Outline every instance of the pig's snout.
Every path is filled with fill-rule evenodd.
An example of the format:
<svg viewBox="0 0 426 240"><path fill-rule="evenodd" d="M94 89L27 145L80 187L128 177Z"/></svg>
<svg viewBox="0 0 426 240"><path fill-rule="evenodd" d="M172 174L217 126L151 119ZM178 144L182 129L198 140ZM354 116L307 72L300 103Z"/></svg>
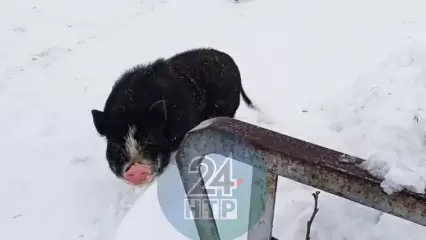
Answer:
<svg viewBox="0 0 426 240"><path fill-rule="evenodd" d="M145 165L137 163L134 163L126 169L123 175L124 179L126 180L130 183L134 185L140 185L145 183L149 181L152 174L150 166Z"/></svg>

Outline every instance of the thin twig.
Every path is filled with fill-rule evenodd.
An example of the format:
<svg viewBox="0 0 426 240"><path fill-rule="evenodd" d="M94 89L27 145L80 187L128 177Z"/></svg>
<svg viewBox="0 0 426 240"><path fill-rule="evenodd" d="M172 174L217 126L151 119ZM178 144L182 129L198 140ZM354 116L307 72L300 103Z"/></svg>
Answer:
<svg viewBox="0 0 426 240"><path fill-rule="evenodd" d="M311 226L313 222L315 217L319 210L318 207L318 197L320 192L318 191L312 194L314 198L315 203L314 204L314 210L312 215L310 219L307 223L307 229L306 236L306 240L310 240L311 239L310 236Z"/></svg>

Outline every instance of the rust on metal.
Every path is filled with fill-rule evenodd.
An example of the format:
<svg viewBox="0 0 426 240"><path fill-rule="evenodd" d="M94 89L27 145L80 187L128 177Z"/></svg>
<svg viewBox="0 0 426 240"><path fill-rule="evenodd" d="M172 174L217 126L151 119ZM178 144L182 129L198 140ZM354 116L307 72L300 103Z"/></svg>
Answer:
<svg viewBox="0 0 426 240"><path fill-rule="evenodd" d="M288 136L257 126L237 120L228 118L218 118L209 126L191 131L186 136L179 151L181 155L177 161L185 161L185 153L192 152L190 155L215 153L226 154L230 151L238 152L236 160L255 165L250 159L260 157L265 166L254 166L273 173L322 190L361 204L421 225L426 226L426 196L405 190L389 195L383 191L380 184L383 180L375 177L357 166L365 160ZM351 161L340 161L343 156Z"/></svg>
<svg viewBox="0 0 426 240"><path fill-rule="evenodd" d="M248 234L247 240L268 240L275 239L272 235L272 231L274 216L275 205L276 193L276 189L278 180L278 176L272 172L268 172L267 179L268 197L265 208L263 214L259 220L258 220L256 225L255 225L249 229ZM251 210L259 207L252 203L250 209Z"/></svg>
<svg viewBox="0 0 426 240"><path fill-rule="evenodd" d="M262 155L257 151L251 147L245 144L243 139L239 139L232 134L217 134L217 132L207 130L208 134L204 131L191 131L185 138L176 154L176 161L185 190L188 198L196 200L201 198L208 199L208 195L204 186L203 179L199 171L195 171L191 166L200 165L200 162L193 164L194 159L199 160L208 155L214 153L245 163L252 166L251 185L250 195L247 197L250 204L250 208L247 227L248 239L253 240L267 240L271 239L272 228L276 186L277 182L277 174L265 172L265 167L260 166L262 162ZM211 240L223 239L218 234L218 229L215 221L212 217L210 205L206 204L203 208L206 213L203 217L194 219L200 240ZM191 212L195 215L201 211L199 206L191 207Z"/></svg>
<svg viewBox="0 0 426 240"><path fill-rule="evenodd" d="M214 216L211 204L195 204L191 207L191 203L200 202L204 202L209 201L208 195L205 186L201 171L199 168L195 172L191 171L191 161L177 161L177 164L187 197L190 201L191 210L200 239L213 240L220 240L219 232L214 219ZM195 165L199 166L201 161L203 160L202 156L195 156L198 158L193 158L189 160L199 161Z"/></svg>

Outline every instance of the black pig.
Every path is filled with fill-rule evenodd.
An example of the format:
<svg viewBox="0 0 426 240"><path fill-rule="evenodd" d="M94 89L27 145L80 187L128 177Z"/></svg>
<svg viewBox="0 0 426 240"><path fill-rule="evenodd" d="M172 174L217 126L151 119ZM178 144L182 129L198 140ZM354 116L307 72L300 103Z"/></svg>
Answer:
<svg viewBox="0 0 426 240"><path fill-rule="evenodd" d="M160 58L146 65L139 65L125 72L114 85L105 105L103 112L95 109L91 111L95 128L99 134L107 139L106 156L110 169L117 177L133 185L141 185L151 182L157 176L162 173L165 167L169 164L171 153L177 150L186 133L206 119L223 116L233 118L240 104L240 93L245 103L251 108L256 109L245 93L242 87L240 72L234 60L226 53L210 48L200 48L186 51L175 55L167 59Z"/></svg>

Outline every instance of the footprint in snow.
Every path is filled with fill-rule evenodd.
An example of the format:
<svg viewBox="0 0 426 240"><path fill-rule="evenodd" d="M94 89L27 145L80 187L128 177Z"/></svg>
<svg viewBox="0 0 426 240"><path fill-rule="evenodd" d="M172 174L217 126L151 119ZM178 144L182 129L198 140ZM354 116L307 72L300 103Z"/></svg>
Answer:
<svg viewBox="0 0 426 240"><path fill-rule="evenodd" d="M79 164L85 163L89 161L89 157L88 156L80 157L75 156L72 160L72 163L76 165Z"/></svg>
<svg viewBox="0 0 426 240"><path fill-rule="evenodd" d="M26 28L20 27L15 27L17 28L13 28L12 31L14 32L21 33L25 33L26 32Z"/></svg>
<svg viewBox="0 0 426 240"><path fill-rule="evenodd" d="M41 64L45 68L49 67L57 60L61 57L70 52L70 49L61 47L54 46L56 47L51 47L43 51L36 54L32 59L33 62L38 62L35 64Z"/></svg>

